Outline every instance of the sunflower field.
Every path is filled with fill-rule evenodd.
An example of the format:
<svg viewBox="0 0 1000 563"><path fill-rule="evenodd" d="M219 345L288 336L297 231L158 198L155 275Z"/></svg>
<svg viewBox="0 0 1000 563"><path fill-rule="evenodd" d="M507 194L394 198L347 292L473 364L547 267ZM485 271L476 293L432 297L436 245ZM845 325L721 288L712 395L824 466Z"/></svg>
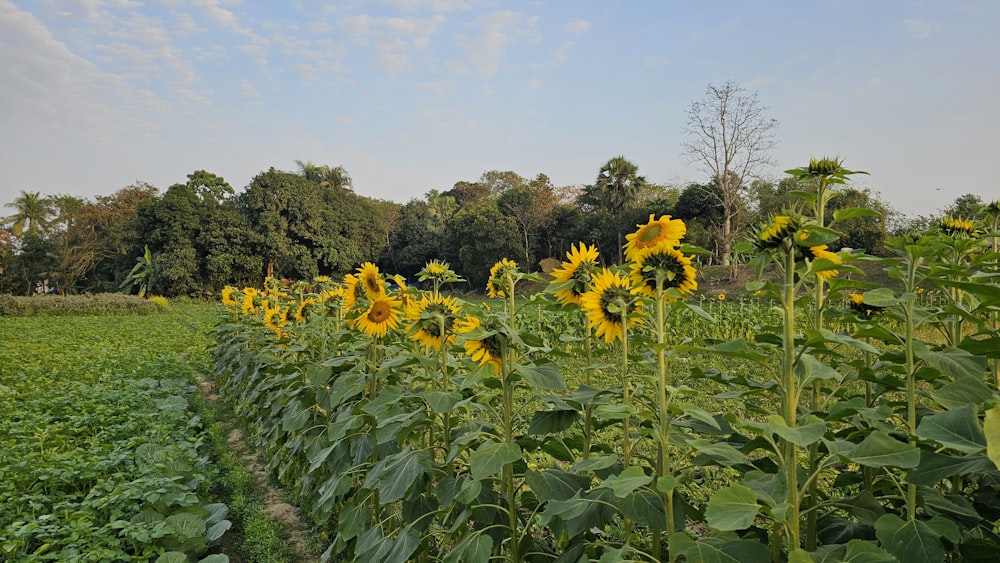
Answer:
<svg viewBox="0 0 1000 563"><path fill-rule="evenodd" d="M773 217L743 247L758 273L751 300L714 298L695 305L697 249L683 243L686 224L669 216L651 217L626 239L624 264L608 269L594 247L576 244L550 278L524 273L506 258L490 270L485 302L465 302L444 292L458 277L444 262L430 261L412 285L367 263L341 280L324 278L294 283L268 279L262 288L224 289L228 318L216 328L215 375L221 393L233 404L272 471L324 533L328 561L484 561L889 562L995 561L1000 554L1000 317L999 204L991 204L977 220L948 218L926 233L890 240L891 257L877 259L856 251L832 252L838 223L870 212L844 208L825 218L825 205L851 173L834 160L822 159L794 171L802 184L800 207ZM896 282L892 288L867 284L858 265L873 262ZM545 289L530 296L517 288L530 283Z"/></svg>

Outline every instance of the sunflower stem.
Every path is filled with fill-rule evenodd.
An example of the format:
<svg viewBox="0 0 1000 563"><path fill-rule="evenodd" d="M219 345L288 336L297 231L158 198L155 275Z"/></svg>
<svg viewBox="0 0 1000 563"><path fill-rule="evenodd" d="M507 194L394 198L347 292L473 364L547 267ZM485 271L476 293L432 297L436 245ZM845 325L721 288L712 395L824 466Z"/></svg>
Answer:
<svg viewBox="0 0 1000 563"><path fill-rule="evenodd" d="M509 547L511 559L515 563L520 561L518 520L516 498L516 491L514 481L513 463L508 463L503 466L502 475L504 491L506 495L510 541ZM513 387L510 376L510 369L508 359L508 344L501 344L500 369L502 392L504 431L505 443L510 444L514 443L513 415Z"/></svg>
<svg viewBox="0 0 1000 563"><path fill-rule="evenodd" d="M794 284L795 262L793 249L789 247L784 250L784 282L782 288L783 330L782 345L783 407L782 412L785 424L793 430L797 425L797 408L798 390L794 370L794 300L795 288ZM798 448L794 442L784 439L784 459L787 491L786 500L788 507L785 517L784 526L786 533L789 555L799 548L800 528L800 511L797 478L797 466Z"/></svg>

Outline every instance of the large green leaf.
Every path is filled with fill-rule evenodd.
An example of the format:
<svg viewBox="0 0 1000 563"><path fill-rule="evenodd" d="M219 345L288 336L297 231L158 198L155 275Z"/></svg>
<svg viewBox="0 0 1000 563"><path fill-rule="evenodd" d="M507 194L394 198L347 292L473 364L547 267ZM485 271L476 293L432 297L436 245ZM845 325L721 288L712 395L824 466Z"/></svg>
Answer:
<svg viewBox="0 0 1000 563"><path fill-rule="evenodd" d="M645 473L642 467L636 466L630 466L617 475L610 476L598 485L599 488L610 488L614 493L617 498L623 498L637 489L652 482L653 477Z"/></svg>
<svg viewBox="0 0 1000 563"><path fill-rule="evenodd" d="M155 563L188 563L188 556L184 552L174 551L168 551L160 555L155 561Z"/></svg>
<svg viewBox="0 0 1000 563"><path fill-rule="evenodd" d="M848 542L846 548L843 559L843 563L898 563L896 557L870 542L855 539Z"/></svg>
<svg viewBox="0 0 1000 563"><path fill-rule="evenodd" d="M578 494L590 484L591 480L589 476L571 473L557 469L547 469L540 472L529 470L525 473L525 482L541 501L555 500L567 500Z"/></svg>
<svg viewBox="0 0 1000 563"><path fill-rule="evenodd" d="M932 486L947 478L966 475L982 471L988 471L994 469L994 465L987 457L980 455L959 456L945 455L925 450L921 450L919 463L916 467L908 471L906 475L906 481L913 484L927 486Z"/></svg>
<svg viewBox="0 0 1000 563"><path fill-rule="evenodd" d="M944 446L966 453L980 453L986 446L985 436L979 424L973 405L965 405L947 411L923 417L916 430L916 435L922 439L934 441Z"/></svg>
<svg viewBox="0 0 1000 563"><path fill-rule="evenodd" d="M640 490L632 493L625 497L618 505L625 516L636 522L646 526L650 529L663 532L667 531L666 513L664 507L665 497L648 490ZM680 521L683 522L683 514Z"/></svg>
<svg viewBox="0 0 1000 563"><path fill-rule="evenodd" d="M536 411L533 416L528 429L528 435L539 435L559 433L571 427L579 417L579 412L571 409L561 409L559 410L552 410Z"/></svg>
<svg viewBox="0 0 1000 563"><path fill-rule="evenodd" d="M712 462L728 467L744 462L747 456L739 450L729 444L718 442L712 442L702 439L695 440L690 440L688 444L701 454L705 456Z"/></svg>
<svg viewBox="0 0 1000 563"><path fill-rule="evenodd" d="M745 529L752 524L758 513L757 497L754 491L745 485L735 484L724 488L713 494L708 503L705 513L706 520L711 528L721 531L732 531Z"/></svg>
<svg viewBox="0 0 1000 563"><path fill-rule="evenodd" d="M687 563L769 563L771 560L767 545L758 541L735 539L727 539L719 537L705 537L695 540L684 533L677 533L670 538L669 550L672 557L676 555L683 555Z"/></svg>
<svg viewBox="0 0 1000 563"><path fill-rule="evenodd" d="M780 415L771 415L767 417L769 429L784 439L797 445L805 447L818 441L822 438L826 431L826 426L824 422L816 417L810 417L810 422L801 426L791 429Z"/></svg>
<svg viewBox="0 0 1000 563"><path fill-rule="evenodd" d="M457 392L430 391L423 394L428 405L437 413L444 413L451 412L455 407L463 398L462 394Z"/></svg>
<svg viewBox="0 0 1000 563"><path fill-rule="evenodd" d="M993 396L994 391L984 384L981 376L960 377L931 392L931 397L945 408L952 408L967 404L978 405L982 403Z"/></svg>
<svg viewBox="0 0 1000 563"><path fill-rule="evenodd" d="M1000 403L986 410L984 422L984 429L987 445L987 456L999 470L1000 468Z"/></svg>
<svg viewBox="0 0 1000 563"><path fill-rule="evenodd" d="M953 378L964 377L976 377L981 378L987 369L987 360L980 356L976 356L962 349L950 347L940 351L933 351L925 346L915 346L915 354L928 365L936 369L941 373Z"/></svg>
<svg viewBox="0 0 1000 563"><path fill-rule="evenodd" d="M385 462L378 471L372 470L366 478L365 486L373 489L377 487L379 491L380 501L384 503L393 502L402 498L420 475L427 471L432 462L429 452L423 449L419 450L406 449L385 459Z"/></svg>
<svg viewBox="0 0 1000 563"><path fill-rule="evenodd" d="M876 535L884 548L901 562L910 563L941 563L945 557L945 551L940 540L941 534L920 520L913 520L905 521L895 514L886 514L876 521Z"/></svg>
<svg viewBox="0 0 1000 563"><path fill-rule="evenodd" d="M543 389L551 391L561 391L565 389L565 384L560 373L557 365L553 362L542 360L538 360L531 364L517 364L513 367L523 378L534 386Z"/></svg>
<svg viewBox="0 0 1000 563"><path fill-rule="evenodd" d="M920 455L919 449L907 443L895 439L885 432L881 431L873 431L851 452L850 459L854 462L867 467L880 467L889 466L907 469L916 467L919 463Z"/></svg>
<svg viewBox="0 0 1000 563"><path fill-rule="evenodd" d="M741 482L755 492L758 500L769 507L774 507L785 501L787 492L786 481L783 473L765 473L761 471L754 470L746 473Z"/></svg>
<svg viewBox="0 0 1000 563"><path fill-rule="evenodd" d="M205 518L189 513L178 513L167 517L166 522L170 527L174 531L185 538L193 538L202 536L206 530L206 523Z"/></svg>
<svg viewBox="0 0 1000 563"><path fill-rule="evenodd" d="M493 476L500 472L504 465L523 459L520 447L513 443L500 443L492 441L485 441L470 455L470 472L473 478L478 480Z"/></svg>

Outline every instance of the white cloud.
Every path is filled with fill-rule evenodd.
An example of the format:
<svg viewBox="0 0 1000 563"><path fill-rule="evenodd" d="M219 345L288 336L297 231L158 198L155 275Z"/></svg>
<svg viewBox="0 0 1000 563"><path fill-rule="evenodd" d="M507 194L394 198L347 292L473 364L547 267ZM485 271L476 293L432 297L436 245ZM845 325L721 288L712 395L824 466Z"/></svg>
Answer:
<svg viewBox="0 0 1000 563"><path fill-rule="evenodd" d="M567 30L573 33L583 33L589 30L591 26L591 22L584 20L576 20L567 24L566 27Z"/></svg>
<svg viewBox="0 0 1000 563"><path fill-rule="evenodd" d="M428 11L441 13L461 11L469 9L472 6L465 0L380 0L384 3L405 11Z"/></svg>
<svg viewBox="0 0 1000 563"><path fill-rule="evenodd" d="M521 41L527 42L537 40L537 16L530 16L510 11L500 11L482 16L476 21L477 36L459 41L476 72L484 77L493 76L500 71L501 63L505 57L508 45Z"/></svg>

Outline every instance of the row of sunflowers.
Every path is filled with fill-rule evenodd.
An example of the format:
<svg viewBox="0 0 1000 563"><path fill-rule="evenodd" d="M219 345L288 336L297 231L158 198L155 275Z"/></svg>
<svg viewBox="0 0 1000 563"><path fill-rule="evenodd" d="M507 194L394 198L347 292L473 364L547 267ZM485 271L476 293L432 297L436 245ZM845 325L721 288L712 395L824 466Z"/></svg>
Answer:
<svg viewBox="0 0 1000 563"><path fill-rule="evenodd" d="M689 299L698 289L693 258L700 250L683 243L685 224L668 216L652 217L626 237L623 266L606 268L594 246L576 244L549 278L520 272L515 262L504 258L491 268L485 304L473 305L444 293L447 284L461 281L445 262L430 261L411 283L367 263L337 282L324 277L302 282L266 281L263 288L224 289L230 319L219 325L216 374L221 390L251 428L274 473L292 489L329 541L324 561L721 561L945 560L973 550L1000 550L996 512L979 506L1000 492L1000 474L985 450L1000 443L1000 396L988 374L1000 300L989 228L950 218L931 232L890 242L894 255L884 260L829 248L839 235L821 221L789 211L762 225L741 250L753 254L753 267L778 271L778 281L749 284L779 317L733 339L692 338L670 323L689 314L714 323L711 315ZM839 274L862 274L851 262L879 260L901 286L890 291ZM547 286L531 297L515 290L524 279ZM928 286L945 296L941 303L922 303L918 297ZM836 333L827 326L830 315L843 319ZM923 340L929 327L948 338ZM738 306L719 297L717 306Z"/></svg>

